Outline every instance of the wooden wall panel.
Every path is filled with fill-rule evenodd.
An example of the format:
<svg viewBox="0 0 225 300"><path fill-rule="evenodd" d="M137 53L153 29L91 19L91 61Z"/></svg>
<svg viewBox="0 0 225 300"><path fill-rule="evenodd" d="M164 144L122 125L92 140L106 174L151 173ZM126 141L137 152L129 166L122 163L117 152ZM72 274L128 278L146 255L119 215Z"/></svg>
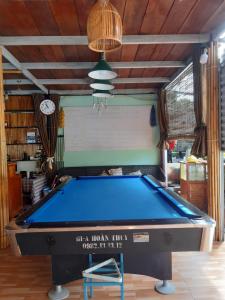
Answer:
<svg viewBox="0 0 225 300"><path fill-rule="evenodd" d="M5 103L5 109L8 110L32 110L34 109L33 105L33 101L31 96L9 96L8 102L7 100Z"/></svg>
<svg viewBox="0 0 225 300"><path fill-rule="evenodd" d="M34 114L34 112L21 113L13 112L6 112L5 115L5 121L7 122L6 127L32 127L32 126L36 127L36 122Z"/></svg>

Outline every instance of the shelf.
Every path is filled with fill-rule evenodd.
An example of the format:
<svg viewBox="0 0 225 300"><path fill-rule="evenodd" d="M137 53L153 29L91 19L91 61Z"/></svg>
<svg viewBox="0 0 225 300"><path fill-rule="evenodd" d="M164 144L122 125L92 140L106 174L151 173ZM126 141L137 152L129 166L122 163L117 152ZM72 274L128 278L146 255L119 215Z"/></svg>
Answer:
<svg viewBox="0 0 225 300"><path fill-rule="evenodd" d="M20 146L21 145L41 145L41 143L17 143L19 144L14 143L12 144L6 144L7 146L14 145Z"/></svg>
<svg viewBox="0 0 225 300"><path fill-rule="evenodd" d="M36 126L6 126L5 129L15 129L19 128L17 129L24 128L29 128L38 129L38 127Z"/></svg>
<svg viewBox="0 0 225 300"><path fill-rule="evenodd" d="M5 113L34 113L34 110L5 110Z"/></svg>

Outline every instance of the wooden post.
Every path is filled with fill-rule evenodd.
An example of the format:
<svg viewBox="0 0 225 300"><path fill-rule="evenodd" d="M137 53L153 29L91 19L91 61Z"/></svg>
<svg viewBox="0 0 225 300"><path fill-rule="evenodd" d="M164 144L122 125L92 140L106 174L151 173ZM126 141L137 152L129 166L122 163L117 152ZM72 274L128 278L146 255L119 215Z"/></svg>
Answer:
<svg viewBox="0 0 225 300"><path fill-rule="evenodd" d="M209 58L207 72L207 85L208 89L207 98L207 130L208 162L208 212L211 217L216 220L216 227L215 240L219 241L223 241L223 228L221 228L221 202L224 199L220 199L220 159L219 136L219 85L218 66L217 43L212 41L209 50Z"/></svg>
<svg viewBox="0 0 225 300"><path fill-rule="evenodd" d="M0 248L6 248L8 245L8 240L5 231L5 227L9 221L9 213L8 192L8 187L7 164L7 158L6 141L5 126L4 103L3 79L2 51L1 47L0 50Z"/></svg>

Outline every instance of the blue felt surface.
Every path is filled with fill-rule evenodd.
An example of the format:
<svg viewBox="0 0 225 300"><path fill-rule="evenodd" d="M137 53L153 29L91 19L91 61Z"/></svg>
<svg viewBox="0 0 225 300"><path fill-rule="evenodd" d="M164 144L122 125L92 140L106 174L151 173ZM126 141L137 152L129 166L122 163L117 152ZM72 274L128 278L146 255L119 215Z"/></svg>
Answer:
<svg viewBox="0 0 225 300"><path fill-rule="evenodd" d="M155 219L178 218L182 218L182 215L177 212L169 203L167 196L158 189L143 177L133 176L125 176L113 177L90 177L77 179L73 179L67 184L50 199L29 217L26 219L27 223L46 222L103 221Z"/></svg>

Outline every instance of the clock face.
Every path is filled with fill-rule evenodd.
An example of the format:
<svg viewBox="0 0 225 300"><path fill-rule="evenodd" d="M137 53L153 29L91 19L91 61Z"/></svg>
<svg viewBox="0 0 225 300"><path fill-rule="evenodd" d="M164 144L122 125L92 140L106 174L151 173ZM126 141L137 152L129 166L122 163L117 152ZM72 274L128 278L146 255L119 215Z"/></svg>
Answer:
<svg viewBox="0 0 225 300"><path fill-rule="evenodd" d="M53 101L49 99L47 99L43 100L40 104L40 109L42 113L46 115L50 115L54 113L55 109L55 105Z"/></svg>

